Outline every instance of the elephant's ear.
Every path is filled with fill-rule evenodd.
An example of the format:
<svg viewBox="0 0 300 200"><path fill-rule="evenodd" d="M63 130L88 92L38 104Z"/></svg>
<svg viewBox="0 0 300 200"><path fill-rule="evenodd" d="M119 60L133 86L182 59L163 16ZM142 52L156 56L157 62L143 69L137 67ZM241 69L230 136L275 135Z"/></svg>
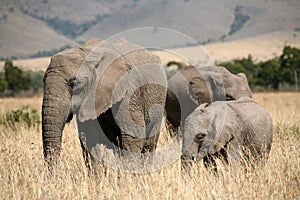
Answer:
<svg viewBox="0 0 300 200"><path fill-rule="evenodd" d="M120 85L119 82L122 78L124 76L127 74L131 67L123 61L121 57L119 57L106 69L101 77L97 86L95 100L96 108L96 112L98 116L100 115L110 108L116 103L120 101L126 94L129 83ZM113 91L118 87L118 91Z"/></svg>
<svg viewBox="0 0 300 200"><path fill-rule="evenodd" d="M125 64L121 57L113 52L105 52L104 55L98 65L93 71L94 77L92 83L91 89L83 104L80 109L79 115L79 119L81 122L96 118L110 108L124 97L126 93L126 85L123 85L123 90L119 90L113 98L113 92L118 82L128 71L129 66Z"/></svg>
<svg viewBox="0 0 300 200"><path fill-rule="evenodd" d="M211 101L212 103L210 92L209 90L210 82L206 80L206 71L201 68L197 68L193 66L190 65L183 68L180 72L187 82L191 89L192 90L187 91L191 99L195 98L199 105L200 104L206 102L210 103Z"/></svg>
<svg viewBox="0 0 300 200"><path fill-rule="evenodd" d="M82 50L87 52L86 58L82 63L77 76L84 81L84 91L79 93L82 100L79 111L78 116L79 121L83 122L88 120L97 118L101 114L103 113L111 107L113 103L120 100L125 94L120 94L117 99L112 100L112 92L115 86L118 81L127 71L128 66L124 62L120 54L113 46L113 45L105 41L98 43L100 41L96 40L97 44L96 46L93 41L89 41L83 45Z"/></svg>
<svg viewBox="0 0 300 200"><path fill-rule="evenodd" d="M242 78L247 81L248 81L248 80L245 74L243 73L239 73L236 75Z"/></svg>
<svg viewBox="0 0 300 200"><path fill-rule="evenodd" d="M208 154L213 155L218 152L225 147L227 143L231 141L237 135L235 134L239 132L238 128L237 115L232 109L227 106L225 102L217 102L212 104L213 107L212 112L211 122L207 136L204 138L199 154L200 158L203 158L208 155Z"/></svg>
<svg viewBox="0 0 300 200"><path fill-rule="evenodd" d="M101 42L101 44L95 47L87 44L88 48L93 47L92 53L88 55L91 59L95 58L99 61L88 65L93 71L92 75L91 88L90 96L88 97L90 99L90 104L86 103L84 107L80 111L80 121L85 121L90 119L94 119L106 111L119 101L124 98L132 84L132 80L125 77L131 77L130 74L133 68L154 63L158 65L159 61L151 52L140 46L136 45L124 40L120 40L112 44L105 41Z"/></svg>
<svg viewBox="0 0 300 200"><path fill-rule="evenodd" d="M183 74L189 82L190 86L191 86L199 104L207 102L208 103L225 100L225 91L224 89L222 76L219 73L218 68L213 66L205 67L199 67L189 66L184 68L183 68L182 72Z"/></svg>
<svg viewBox="0 0 300 200"><path fill-rule="evenodd" d="M219 66L218 68L223 80L224 87L226 91L226 95L227 99L234 100L236 100L243 97L247 97L251 98L252 97L252 93L250 88L248 82L246 75L242 73L237 74L233 74L228 70L224 67Z"/></svg>

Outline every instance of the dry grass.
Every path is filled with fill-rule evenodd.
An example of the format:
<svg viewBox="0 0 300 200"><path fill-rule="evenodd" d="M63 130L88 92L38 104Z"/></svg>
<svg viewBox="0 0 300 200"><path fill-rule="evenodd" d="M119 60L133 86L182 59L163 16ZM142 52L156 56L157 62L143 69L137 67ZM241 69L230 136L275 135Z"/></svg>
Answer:
<svg viewBox="0 0 300 200"><path fill-rule="evenodd" d="M300 93L268 93L264 94L255 94L254 99L263 105L272 115L274 122L274 141L270 157L266 165L255 170L243 171L224 166L220 167L219 178L205 170L201 163L193 166L190 172L182 172L178 161L160 171L150 173L136 174L117 172L111 169L101 172L97 176L89 176L84 166L78 139L75 128L75 124L72 122L66 126L63 137L63 143L62 162L52 175L48 174L43 162L41 130L29 129L21 125L15 130L0 125L1 144L0 149L0 199L300 199L300 158L299 154L300 148ZM31 105L35 108L40 108L41 98L31 99L0 99L1 107L1 114L13 108L20 108L24 103Z"/></svg>

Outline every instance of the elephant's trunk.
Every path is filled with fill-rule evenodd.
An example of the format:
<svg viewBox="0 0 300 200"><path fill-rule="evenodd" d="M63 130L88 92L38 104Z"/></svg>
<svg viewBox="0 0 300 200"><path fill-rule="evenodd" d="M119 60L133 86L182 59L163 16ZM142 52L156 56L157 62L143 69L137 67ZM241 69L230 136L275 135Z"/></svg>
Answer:
<svg viewBox="0 0 300 200"><path fill-rule="evenodd" d="M60 85L58 78L47 78L45 81L44 94L42 110L42 134L44 155L45 161L49 164L49 168L50 167L57 162L60 155L62 136L62 132L70 114L71 106L71 100L70 93L66 85Z"/></svg>

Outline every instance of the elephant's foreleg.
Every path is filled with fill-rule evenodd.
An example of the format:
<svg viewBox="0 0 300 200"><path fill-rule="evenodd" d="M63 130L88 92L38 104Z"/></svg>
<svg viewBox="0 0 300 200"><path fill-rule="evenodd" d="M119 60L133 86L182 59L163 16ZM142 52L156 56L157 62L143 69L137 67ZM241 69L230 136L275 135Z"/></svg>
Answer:
<svg viewBox="0 0 300 200"><path fill-rule="evenodd" d="M146 141L145 140L145 145L143 146L142 153L150 153L155 151L156 149L159 135L157 134L154 135L149 137L145 139Z"/></svg>
<svg viewBox="0 0 300 200"><path fill-rule="evenodd" d="M227 155L227 159L230 166L232 166L238 169L239 168L241 168L243 160L243 153L242 148L238 142L233 140L232 139L231 143L227 144L226 151Z"/></svg>
<svg viewBox="0 0 300 200"><path fill-rule="evenodd" d="M135 153L141 153L145 142L145 139L143 138L136 137L129 135L122 131L121 134L121 140L122 146L121 148L123 149L124 153L130 152Z"/></svg>
<svg viewBox="0 0 300 200"><path fill-rule="evenodd" d="M123 163L125 169L140 169L143 167L142 164L142 154L141 152L144 145L144 139L142 138L136 137L129 135L122 131L121 132L121 144L122 142L121 151L121 156L122 154L124 160Z"/></svg>
<svg viewBox="0 0 300 200"><path fill-rule="evenodd" d="M91 162L91 158L89 153L88 150L86 142L86 138L84 133L81 133L80 136L80 142L82 150L82 152L85 164L88 170L91 170L92 169Z"/></svg>

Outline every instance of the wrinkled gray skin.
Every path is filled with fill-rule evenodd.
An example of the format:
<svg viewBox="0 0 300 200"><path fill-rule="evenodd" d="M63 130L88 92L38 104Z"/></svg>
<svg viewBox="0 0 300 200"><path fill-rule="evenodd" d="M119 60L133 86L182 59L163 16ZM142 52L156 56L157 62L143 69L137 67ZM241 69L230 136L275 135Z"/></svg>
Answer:
<svg viewBox="0 0 300 200"><path fill-rule="evenodd" d="M142 153L151 152L155 149L165 105L167 82L165 73L159 64L159 59L146 49L123 40L118 41L113 44L96 39L88 40L82 47L68 49L53 56L44 78L44 93L42 109L42 129L44 156L50 167L56 162L60 155L61 148L62 134L65 124L71 120L74 114L76 116L81 145L86 163L89 167L91 155L87 153L95 150L97 144L103 144L108 148L120 148L128 152Z"/></svg>
<svg viewBox="0 0 300 200"><path fill-rule="evenodd" d="M255 160L261 160L265 161L269 155L271 147L273 134L272 127L272 120L268 112L261 106L253 101L252 99L246 97L237 100L229 101L219 101L215 102L210 105L206 104L201 104L193 113L189 115L186 121L183 133L183 145L182 149L183 155L182 157L183 161L190 160L199 160L203 159L205 165L214 164L214 156L221 158L221 157L231 165L240 167L243 159L251 156Z"/></svg>
<svg viewBox="0 0 300 200"><path fill-rule="evenodd" d="M188 115L192 113L197 106L203 103L211 103L217 101L234 100L243 97L252 97L252 93L248 84L248 81L244 73L240 73L236 75L231 73L225 67L200 67L196 68L193 66L187 66L178 71L168 82L168 87L166 105L167 120L168 120L176 131L182 121L183 124Z"/></svg>

